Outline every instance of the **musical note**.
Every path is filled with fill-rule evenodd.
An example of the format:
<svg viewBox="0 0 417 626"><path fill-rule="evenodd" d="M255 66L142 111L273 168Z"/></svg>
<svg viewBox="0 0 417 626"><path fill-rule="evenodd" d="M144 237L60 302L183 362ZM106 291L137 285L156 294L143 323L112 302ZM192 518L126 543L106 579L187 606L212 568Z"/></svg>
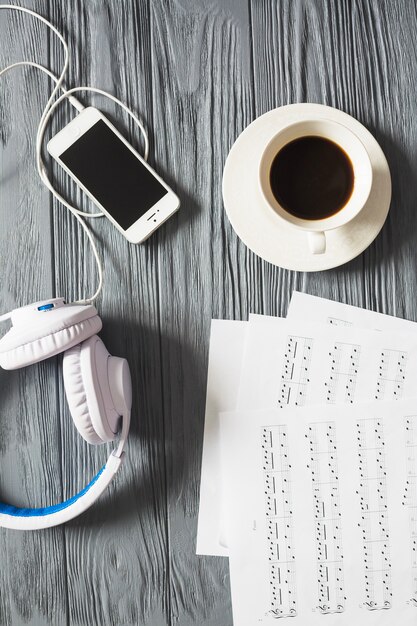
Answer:
<svg viewBox="0 0 417 626"><path fill-rule="evenodd" d="M332 404L337 402L354 403L355 388L358 374L361 350L359 345L340 342L335 342L329 353L330 363L330 369L328 377L324 384L326 388L326 402Z"/></svg>
<svg viewBox="0 0 417 626"><path fill-rule="evenodd" d="M336 427L334 421L309 424L307 436L309 443L310 458L308 465L311 475L314 507L318 595L317 608L322 614L343 612L346 599L344 591L342 536L336 437Z"/></svg>
<svg viewBox="0 0 417 626"><path fill-rule="evenodd" d="M266 525L267 532L266 539L266 556L269 566L270 608L266 614L276 619L286 617L292 617L297 614L296 599L296 586L295 553L294 549L291 495L291 465L289 459L287 429L285 425L262 428L261 437L262 462Z"/></svg>
<svg viewBox="0 0 417 626"><path fill-rule="evenodd" d="M375 399L399 399L403 394L406 377L407 359L408 356L406 352L386 349L381 352L375 392Z"/></svg>
<svg viewBox="0 0 417 626"><path fill-rule="evenodd" d="M391 574L387 496L387 477L384 440L382 420L368 419L358 420L356 425L360 481L357 493L359 497L361 513L361 519L359 525L362 533L365 594L362 606L370 610L387 609L391 607L392 597Z"/></svg>
<svg viewBox="0 0 417 626"><path fill-rule="evenodd" d="M346 320L340 319L333 317L329 317L328 316L327 321L330 325L337 326L345 326L345 327L349 326L353 326L353 323Z"/></svg>
<svg viewBox="0 0 417 626"><path fill-rule="evenodd" d="M410 603L417 608L417 415L412 415L404 418L406 457L406 476L405 487L403 497L403 505L407 506L409 515L410 543L411 565L411 594Z"/></svg>
<svg viewBox="0 0 417 626"><path fill-rule="evenodd" d="M286 347L284 357L284 363L281 376L280 387L278 397L278 406L281 408L288 405L301 406L306 402L307 388L309 381L309 372L313 339L302 337L298 337L290 335L287 339Z"/></svg>

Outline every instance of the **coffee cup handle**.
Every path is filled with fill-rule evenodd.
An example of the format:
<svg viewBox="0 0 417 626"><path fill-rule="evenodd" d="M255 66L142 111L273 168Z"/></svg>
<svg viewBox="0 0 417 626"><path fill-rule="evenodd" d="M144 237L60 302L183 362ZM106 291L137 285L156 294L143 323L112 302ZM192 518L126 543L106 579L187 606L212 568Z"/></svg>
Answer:
<svg viewBox="0 0 417 626"><path fill-rule="evenodd" d="M321 231L310 231L308 234L309 247L312 254L321 254L325 253L326 249L326 237L325 232Z"/></svg>

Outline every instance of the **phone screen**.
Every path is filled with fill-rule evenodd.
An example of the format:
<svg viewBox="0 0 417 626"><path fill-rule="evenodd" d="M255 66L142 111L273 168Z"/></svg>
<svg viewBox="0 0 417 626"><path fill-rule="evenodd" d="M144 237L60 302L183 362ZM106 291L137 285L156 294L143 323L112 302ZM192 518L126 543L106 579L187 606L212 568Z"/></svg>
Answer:
<svg viewBox="0 0 417 626"><path fill-rule="evenodd" d="M99 120L75 142L60 155L60 159L125 231L131 226L157 202L168 193L167 189L161 184L109 127L104 121Z"/></svg>

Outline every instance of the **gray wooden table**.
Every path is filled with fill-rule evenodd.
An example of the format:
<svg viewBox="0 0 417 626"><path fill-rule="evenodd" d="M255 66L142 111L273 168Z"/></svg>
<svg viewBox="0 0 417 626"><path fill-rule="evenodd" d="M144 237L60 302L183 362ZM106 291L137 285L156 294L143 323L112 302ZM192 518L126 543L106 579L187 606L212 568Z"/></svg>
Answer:
<svg viewBox="0 0 417 626"><path fill-rule="evenodd" d="M232 624L227 560L195 556L195 549L209 331L211 317L245 319L249 313L285 314L293 288L416 320L417 138L417 0L56 0L21 0L21 4L39 11L64 32L72 48L68 85L90 85L109 90L141 114L151 133L151 161L182 199L181 211L142 246L131 246L105 219L91 223L105 263L105 288L98 306L104 322L103 338L111 352L128 357L133 374L134 408L127 463L116 482L98 504L85 515L63 527L32 533L0 532L0 625L65 625L228 626ZM273 267L255 256L237 239L225 215L221 195L222 170L227 153L236 137L253 118L279 105L310 101L336 106L355 116L374 133L387 155L393 179L393 201L388 221L376 241L363 255L339 269L318 274L299 274ZM1 312L57 293L71 300L92 292L97 282L90 248L74 219L50 197L35 173L34 142L36 127L51 88L47 78L31 70L17 70L0 81L0 198ZM0 441L1 497L19 505L43 505L68 497L83 486L107 458L108 449L86 446L76 432L67 409L61 377L60 357L18 372L0 372L1 398ZM59 72L63 57L59 42L30 18L1 11L0 16L0 67L22 58L35 59ZM140 146L125 117L104 100L85 95L83 102L97 105ZM56 167L55 184L82 208L91 205ZM73 116L69 105L64 105L51 124L54 132Z"/></svg>

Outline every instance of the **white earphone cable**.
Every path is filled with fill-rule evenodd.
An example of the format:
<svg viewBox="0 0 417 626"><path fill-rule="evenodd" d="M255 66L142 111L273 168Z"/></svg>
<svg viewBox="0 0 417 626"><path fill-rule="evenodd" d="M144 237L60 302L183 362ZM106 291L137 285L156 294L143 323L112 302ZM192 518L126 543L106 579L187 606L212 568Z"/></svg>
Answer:
<svg viewBox="0 0 417 626"><path fill-rule="evenodd" d="M42 181L56 199L68 209L79 222L90 242L97 267L99 283L95 293L90 298L78 301L78 303L91 303L95 301L101 292L103 284L103 271L101 261L91 231L82 217L94 218L103 216L103 213L87 213L79 210L66 201L54 188L47 175L46 169L42 159L42 145L46 128L52 114L60 103L66 98L80 113L85 107L72 95L76 92L85 91L96 93L106 97L121 106L139 128L144 139L144 160L148 159L149 145L147 133L141 121L127 106L114 96L100 89L86 86L78 87L67 90L62 86L63 81L69 65L69 55L67 43L57 29L47 20L40 15L29 9L15 5L7 5L1 4L0 9L14 10L29 14L47 25L56 35L63 45L65 57L63 70L58 78L46 68L32 61L20 61L8 66L0 71L0 77L8 71L12 69L24 66L30 66L45 73L55 82L55 86L42 113L37 131L36 142L36 163L39 175ZM64 93L55 100L53 100L60 89Z"/></svg>

